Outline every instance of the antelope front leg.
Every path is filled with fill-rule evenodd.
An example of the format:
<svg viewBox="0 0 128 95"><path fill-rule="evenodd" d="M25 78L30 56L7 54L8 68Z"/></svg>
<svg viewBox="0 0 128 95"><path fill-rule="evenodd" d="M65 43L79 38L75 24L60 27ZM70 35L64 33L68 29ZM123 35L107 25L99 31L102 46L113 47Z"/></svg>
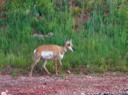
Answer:
<svg viewBox="0 0 128 95"><path fill-rule="evenodd" d="M47 70L46 66L47 60L43 60L43 65L42 65L44 69L47 73L49 76L50 74L51 73Z"/></svg>
<svg viewBox="0 0 128 95"><path fill-rule="evenodd" d="M62 69L62 64L61 60L58 60L59 64L58 70L61 71Z"/></svg>
<svg viewBox="0 0 128 95"><path fill-rule="evenodd" d="M57 60L54 60L55 68L56 75L58 76L58 69Z"/></svg>

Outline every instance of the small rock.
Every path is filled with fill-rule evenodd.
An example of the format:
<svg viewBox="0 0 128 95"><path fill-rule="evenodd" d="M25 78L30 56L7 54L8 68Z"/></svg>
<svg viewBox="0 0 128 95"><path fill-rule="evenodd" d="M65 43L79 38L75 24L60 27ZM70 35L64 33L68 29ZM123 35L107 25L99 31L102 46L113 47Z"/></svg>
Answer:
<svg viewBox="0 0 128 95"><path fill-rule="evenodd" d="M36 33L32 35L35 37L40 37L38 38L45 37L41 34L38 34Z"/></svg>
<svg viewBox="0 0 128 95"><path fill-rule="evenodd" d="M85 95L85 93L81 93L80 95Z"/></svg>
<svg viewBox="0 0 128 95"><path fill-rule="evenodd" d="M51 32L48 33L49 36L52 36L55 35Z"/></svg>
<svg viewBox="0 0 128 95"><path fill-rule="evenodd" d="M113 72L112 75L114 76L118 73L115 72Z"/></svg>
<svg viewBox="0 0 128 95"><path fill-rule="evenodd" d="M66 71L68 72L66 73L71 74L71 71L69 70Z"/></svg>
<svg viewBox="0 0 128 95"><path fill-rule="evenodd" d="M7 95L7 93L5 92L1 92L1 95Z"/></svg>

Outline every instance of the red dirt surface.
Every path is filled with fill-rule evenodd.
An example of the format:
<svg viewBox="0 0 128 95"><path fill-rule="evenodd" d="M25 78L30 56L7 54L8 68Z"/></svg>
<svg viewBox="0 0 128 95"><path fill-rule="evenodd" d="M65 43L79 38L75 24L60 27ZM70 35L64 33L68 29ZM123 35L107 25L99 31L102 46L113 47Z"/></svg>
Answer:
<svg viewBox="0 0 128 95"><path fill-rule="evenodd" d="M128 95L128 76L99 76L81 75L67 75L63 77L50 76L32 77L20 76L15 78L8 75L1 75L0 78L0 94L3 95Z"/></svg>

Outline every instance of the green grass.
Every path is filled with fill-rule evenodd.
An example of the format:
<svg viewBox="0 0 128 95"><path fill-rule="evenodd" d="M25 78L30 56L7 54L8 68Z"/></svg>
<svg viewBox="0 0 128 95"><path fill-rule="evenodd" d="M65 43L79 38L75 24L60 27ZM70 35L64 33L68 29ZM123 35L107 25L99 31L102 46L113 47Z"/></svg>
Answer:
<svg viewBox="0 0 128 95"><path fill-rule="evenodd" d="M72 35L74 46L76 50L74 53L70 52L66 53L64 59L62 60L63 66L63 70L68 70L73 69L79 71L80 66L84 66L88 72L101 72L103 73L109 71L118 71L127 72L128 70L128 25L128 17L127 4L128 4L127 0L119 1L121 0L102 0L94 1L94 0L83 2L77 0L73 3L77 6L70 8L68 0L60 0L60 2L50 1L52 0L48 0L45 3L44 0L36 1L37 0L31 1L33 0L27 1L14 0L4 3L4 2L0 4L0 60L0 72L4 71L9 65L14 70L18 68L24 72L30 72L30 66L33 61L33 51L37 46L45 44L54 44L63 45L66 39L69 39ZM80 21L78 24L78 32L76 32L74 28L75 24L75 16L81 14L81 18L87 16L90 18L86 21ZM43 34L48 34L46 33L53 32L54 36L46 38L36 38L31 35L36 32L39 32ZM54 72L54 66L51 61L47 66L51 72ZM40 68L41 61L37 68L40 72L44 71ZM88 14L86 16L82 15L84 11L88 11Z"/></svg>

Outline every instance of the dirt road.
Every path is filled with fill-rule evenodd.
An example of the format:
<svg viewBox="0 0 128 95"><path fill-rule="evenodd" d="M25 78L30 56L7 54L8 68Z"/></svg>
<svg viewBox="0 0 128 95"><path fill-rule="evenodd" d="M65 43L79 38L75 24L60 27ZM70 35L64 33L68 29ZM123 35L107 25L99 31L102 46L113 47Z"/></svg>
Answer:
<svg viewBox="0 0 128 95"><path fill-rule="evenodd" d="M1 75L0 78L0 94L3 95L128 95L128 76L119 76L121 77L113 76L98 76L80 75L67 75L63 77L48 76L36 77L28 77L20 76L15 78L8 75Z"/></svg>

